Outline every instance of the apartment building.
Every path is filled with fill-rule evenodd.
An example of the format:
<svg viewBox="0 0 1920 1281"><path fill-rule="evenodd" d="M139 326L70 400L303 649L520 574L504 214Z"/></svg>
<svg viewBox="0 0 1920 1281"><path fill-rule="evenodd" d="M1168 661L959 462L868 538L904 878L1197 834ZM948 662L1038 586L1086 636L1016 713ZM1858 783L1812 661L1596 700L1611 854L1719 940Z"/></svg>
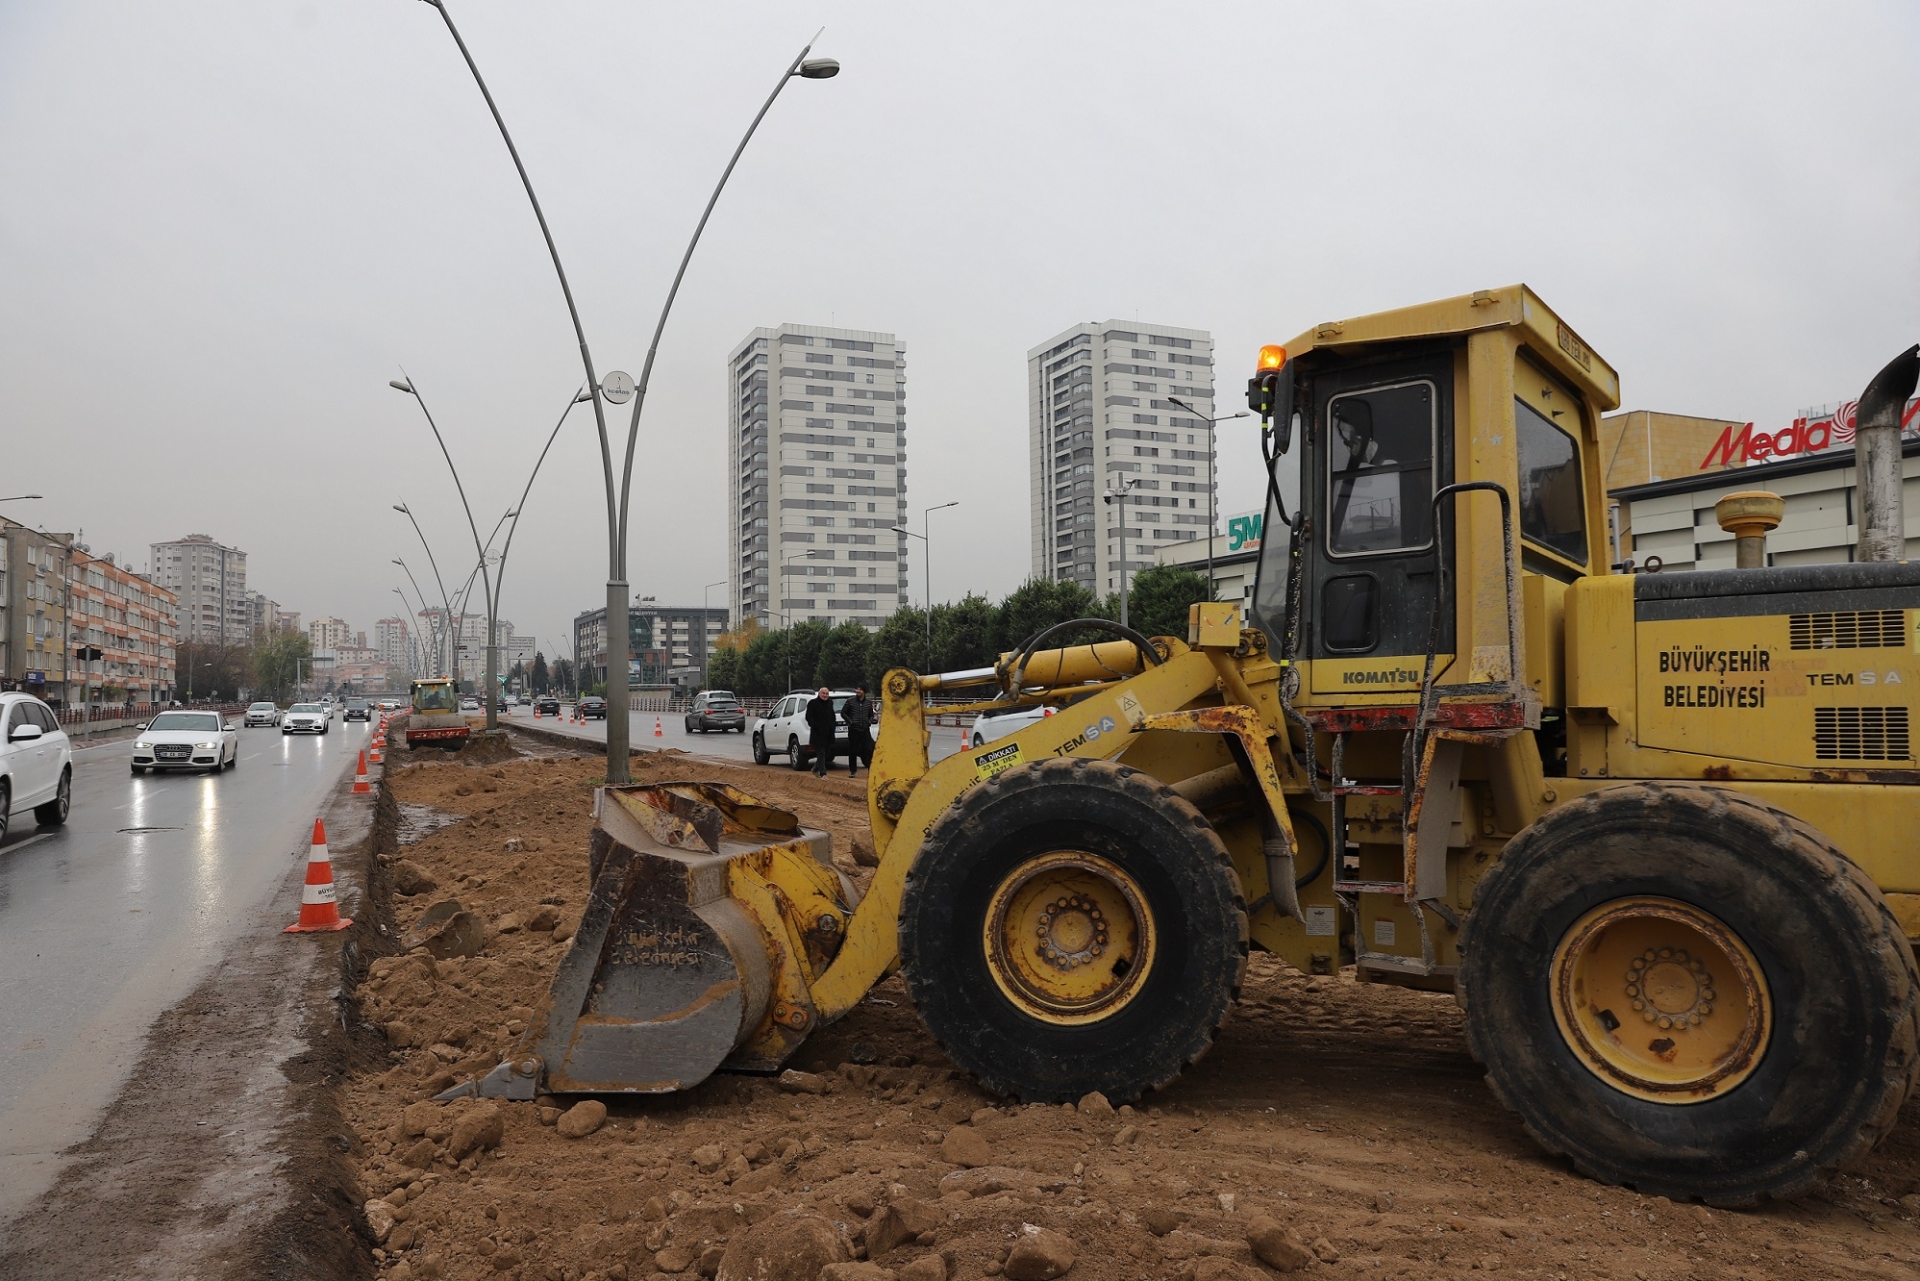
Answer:
<svg viewBox="0 0 1920 1281"><path fill-rule="evenodd" d="M0 689L28 691L54 704L63 703L70 665L65 639L68 626L66 579L71 535L38 531L0 516Z"/></svg>
<svg viewBox="0 0 1920 1281"><path fill-rule="evenodd" d="M151 544L151 580L174 595L177 601L177 638L182 644L244 645L253 637L255 609L246 585L246 552L217 543L205 534L190 534L182 539Z"/></svg>
<svg viewBox="0 0 1920 1281"><path fill-rule="evenodd" d="M374 636L374 648L381 663L404 673L411 673L415 664L410 644L410 636L407 622L403 617L395 616L376 620Z"/></svg>
<svg viewBox="0 0 1920 1281"><path fill-rule="evenodd" d="M175 597L143 575L119 565L112 553L97 557L76 545L68 557L68 650L71 655L84 646L100 650L101 658L89 660L73 659L67 694L69 705L79 705L90 688L96 703L162 703L170 700L175 683Z"/></svg>
<svg viewBox="0 0 1920 1281"><path fill-rule="evenodd" d="M906 536L893 531L906 518L905 359L904 346L891 333L788 324L754 330L728 356L729 470L735 488L729 571L732 616L775 628L814 620L835 626L852 618L874 629L906 599Z"/></svg>
<svg viewBox="0 0 1920 1281"><path fill-rule="evenodd" d="M260 592L249 590L246 594L250 617L251 634L259 641L271 640L280 635L288 628L287 615L281 611L277 603ZM296 625L298 616L293 614Z"/></svg>
<svg viewBox="0 0 1920 1281"><path fill-rule="evenodd" d="M1123 575L1153 566L1159 547L1203 537L1207 533L1215 471L1212 346L1208 331L1117 320L1074 326L1029 351L1031 571L1035 577L1074 581L1100 597L1120 588ZM1114 491L1125 492L1125 525L1120 523L1121 504L1103 500ZM1193 407L1193 413L1173 403L1174 397Z"/></svg>
<svg viewBox="0 0 1920 1281"><path fill-rule="evenodd" d="M349 625L343 620L330 616L321 616L308 623L307 630L311 649L315 651L334 650L353 644L353 640Z"/></svg>

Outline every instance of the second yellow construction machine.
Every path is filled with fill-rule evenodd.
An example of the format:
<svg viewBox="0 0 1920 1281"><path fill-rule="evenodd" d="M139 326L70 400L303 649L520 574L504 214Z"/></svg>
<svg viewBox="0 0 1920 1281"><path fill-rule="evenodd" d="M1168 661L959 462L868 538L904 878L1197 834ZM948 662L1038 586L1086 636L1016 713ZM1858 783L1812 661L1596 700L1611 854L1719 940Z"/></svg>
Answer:
<svg viewBox="0 0 1920 1281"><path fill-rule="evenodd" d="M1087 619L1038 636L988 670L887 676L868 805L878 865L862 899L827 859L826 837L730 788L699 782L601 791L588 908L529 1048L475 1087L487 1094L659 1092L688 1088L717 1070L777 1070L814 1030L847 1014L880 978L901 970L928 1030L987 1089L1024 1100L1133 1099L1168 1082L1206 1051L1237 997L1250 947L1307 970L1455 991L1491 1085L1540 1143L1598 1179L1726 1205L1794 1194L1858 1160L1890 1129L1920 1066L1914 938L1920 934L1920 780L1909 731L1920 674L1920 569L1900 557L1898 413L1916 383L1912 350L1881 372L1860 406L1864 560L1847 564L1635 575L1610 568L1598 422L1619 400L1616 372L1534 294L1515 286L1328 324L1263 352L1248 395L1264 420L1270 498L1252 619L1230 604L1196 605L1186 637L1145 637ZM1060 709L1015 734L928 766L927 696L959 688ZM1277 476L1298 467L1299 511L1285 511ZM1747 502L1747 538L1768 520L1764 495Z"/></svg>

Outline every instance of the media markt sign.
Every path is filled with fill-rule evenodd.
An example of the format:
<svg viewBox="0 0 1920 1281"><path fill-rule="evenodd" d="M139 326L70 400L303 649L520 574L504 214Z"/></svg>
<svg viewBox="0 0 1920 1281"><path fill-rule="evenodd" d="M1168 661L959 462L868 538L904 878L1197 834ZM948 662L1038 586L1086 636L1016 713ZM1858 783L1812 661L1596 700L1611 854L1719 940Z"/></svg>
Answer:
<svg viewBox="0 0 1920 1281"><path fill-rule="evenodd" d="M1259 550L1262 540L1264 513L1257 511L1227 517L1228 553Z"/></svg>
<svg viewBox="0 0 1920 1281"><path fill-rule="evenodd" d="M1755 432L1753 423L1726 426L1700 464L1699 471L1719 467L1730 467L1821 453L1836 449L1852 447L1855 439L1857 400L1805 411L1789 426L1773 433ZM1900 418L1903 436L1911 438L1920 430L1920 398L1907 403Z"/></svg>

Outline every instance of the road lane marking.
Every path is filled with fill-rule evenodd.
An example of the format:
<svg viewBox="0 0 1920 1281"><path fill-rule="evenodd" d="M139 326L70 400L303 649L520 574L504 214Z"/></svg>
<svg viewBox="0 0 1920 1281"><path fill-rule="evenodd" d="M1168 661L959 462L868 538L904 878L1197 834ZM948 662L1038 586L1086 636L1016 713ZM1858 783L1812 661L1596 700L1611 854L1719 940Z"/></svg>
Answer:
<svg viewBox="0 0 1920 1281"><path fill-rule="evenodd" d="M43 832L9 844L0 849L0 852L10 853L39 841L48 839L53 833Z"/></svg>

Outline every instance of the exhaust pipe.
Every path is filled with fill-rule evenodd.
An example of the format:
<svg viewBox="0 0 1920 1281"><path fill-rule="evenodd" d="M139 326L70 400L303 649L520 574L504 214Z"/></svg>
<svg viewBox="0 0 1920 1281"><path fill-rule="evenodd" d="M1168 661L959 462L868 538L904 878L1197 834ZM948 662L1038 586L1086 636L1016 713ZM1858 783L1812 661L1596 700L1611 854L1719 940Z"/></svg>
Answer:
<svg viewBox="0 0 1920 1281"><path fill-rule="evenodd" d="M1905 559L1901 414L1920 381L1920 345L1914 345L1890 362L1872 379L1859 400L1856 415L1856 470L1861 509L1856 558L1861 561L1896 561Z"/></svg>

